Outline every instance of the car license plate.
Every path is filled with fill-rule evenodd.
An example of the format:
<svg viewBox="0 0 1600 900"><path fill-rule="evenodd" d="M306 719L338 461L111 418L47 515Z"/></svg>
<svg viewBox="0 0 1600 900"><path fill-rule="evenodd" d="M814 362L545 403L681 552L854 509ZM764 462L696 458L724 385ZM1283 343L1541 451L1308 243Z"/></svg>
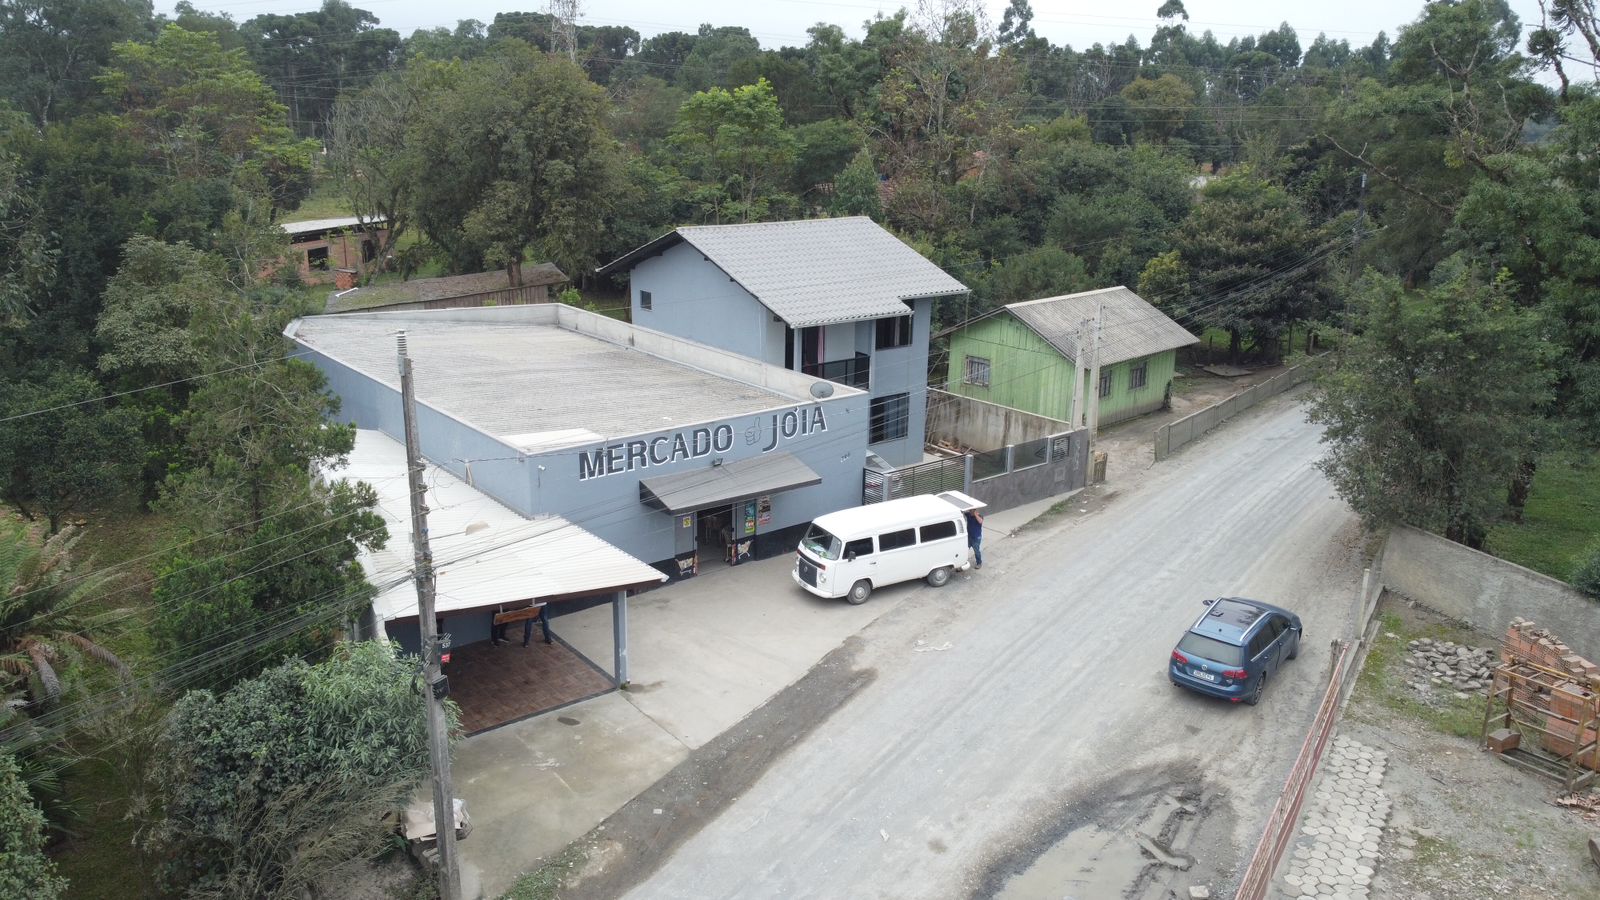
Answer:
<svg viewBox="0 0 1600 900"><path fill-rule="evenodd" d="M1196 676L1212 682L1217 682L1218 678L1215 674L1201 671L1196 671L1192 673L1196 675Z"/></svg>

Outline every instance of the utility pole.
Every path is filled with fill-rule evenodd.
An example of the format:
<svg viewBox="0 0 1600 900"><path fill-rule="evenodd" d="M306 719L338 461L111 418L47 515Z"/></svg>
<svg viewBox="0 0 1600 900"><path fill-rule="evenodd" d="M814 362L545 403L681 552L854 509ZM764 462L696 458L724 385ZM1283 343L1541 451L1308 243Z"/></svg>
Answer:
<svg viewBox="0 0 1600 900"><path fill-rule="evenodd" d="M547 12L552 21L552 50L565 53L571 62L576 62L576 20L580 14L579 0L547 0Z"/></svg>
<svg viewBox="0 0 1600 900"><path fill-rule="evenodd" d="M460 875L456 853L456 836L448 738L448 723L443 701L448 692L447 682L440 670L440 649L435 616L435 577L429 544L422 463L416 422L412 364L407 354L406 336L403 330L397 333L398 365L400 374L414 551L414 575L418 599L418 618L427 710L428 739L433 785L433 799L439 866L441 900L461 900Z"/></svg>
<svg viewBox="0 0 1600 900"><path fill-rule="evenodd" d="M1100 384L1100 351L1103 304L1097 302L1091 341L1091 369L1087 386L1090 391L1087 403L1088 411L1086 446L1086 462L1085 485L1090 483L1094 468L1094 445L1098 427Z"/></svg>

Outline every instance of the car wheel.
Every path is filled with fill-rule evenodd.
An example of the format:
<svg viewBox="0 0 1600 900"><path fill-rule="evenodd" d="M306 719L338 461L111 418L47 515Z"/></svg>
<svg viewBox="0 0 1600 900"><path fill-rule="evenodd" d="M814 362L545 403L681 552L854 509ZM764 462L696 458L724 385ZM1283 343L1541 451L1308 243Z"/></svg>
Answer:
<svg viewBox="0 0 1600 900"><path fill-rule="evenodd" d="M941 567L933 570L926 576L926 580L929 585L936 587L942 587L950 581L952 575L952 571L950 567Z"/></svg>
<svg viewBox="0 0 1600 900"><path fill-rule="evenodd" d="M1296 632L1289 652L1286 657L1291 660L1297 658L1302 635Z"/></svg>
<svg viewBox="0 0 1600 900"><path fill-rule="evenodd" d="M872 590L872 585L868 580L862 579L855 583L846 597L847 601L852 605L859 605L865 602L868 598Z"/></svg>
<svg viewBox="0 0 1600 900"><path fill-rule="evenodd" d="M1253 706L1258 704L1262 698L1264 688L1267 678L1266 673L1263 671L1257 680L1253 692L1244 700L1247 704Z"/></svg>

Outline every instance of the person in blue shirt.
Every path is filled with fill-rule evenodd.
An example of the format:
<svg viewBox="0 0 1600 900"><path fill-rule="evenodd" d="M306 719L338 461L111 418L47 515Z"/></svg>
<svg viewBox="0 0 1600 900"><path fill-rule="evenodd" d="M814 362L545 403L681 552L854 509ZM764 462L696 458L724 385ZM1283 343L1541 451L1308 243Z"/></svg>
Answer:
<svg viewBox="0 0 1600 900"><path fill-rule="evenodd" d="M969 546L973 552L974 560L976 569L981 569L982 563L981 545L983 530L983 517L977 510L969 510L964 513L966 521L967 534Z"/></svg>

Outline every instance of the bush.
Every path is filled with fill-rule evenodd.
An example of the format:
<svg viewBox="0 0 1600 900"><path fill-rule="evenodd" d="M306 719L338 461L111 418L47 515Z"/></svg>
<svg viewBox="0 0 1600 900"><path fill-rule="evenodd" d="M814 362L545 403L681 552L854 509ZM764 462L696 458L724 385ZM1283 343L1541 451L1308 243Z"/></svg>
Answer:
<svg viewBox="0 0 1600 900"><path fill-rule="evenodd" d="M0 747L0 897L26 897L32 900L54 900L65 890L65 882L56 874L54 864L43 854L44 834L44 815L31 801L28 790L20 776L17 764L9 752Z"/></svg>
<svg viewBox="0 0 1600 900"><path fill-rule="evenodd" d="M1600 546L1596 546L1590 550L1586 558L1576 567L1570 578L1570 583L1591 597L1600 600Z"/></svg>
<svg viewBox="0 0 1600 900"><path fill-rule="evenodd" d="M168 859L167 882L192 897L293 897L340 867L373 858L385 848L390 831L382 816L405 805L428 771L424 701L412 690L413 663L395 657L386 644L342 644L331 660L314 666L296 658L237 685L220 697L204 690L187 693L169 713L161 741L162 771L156 775L165 806L150 847Z"/></svg>

